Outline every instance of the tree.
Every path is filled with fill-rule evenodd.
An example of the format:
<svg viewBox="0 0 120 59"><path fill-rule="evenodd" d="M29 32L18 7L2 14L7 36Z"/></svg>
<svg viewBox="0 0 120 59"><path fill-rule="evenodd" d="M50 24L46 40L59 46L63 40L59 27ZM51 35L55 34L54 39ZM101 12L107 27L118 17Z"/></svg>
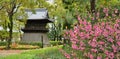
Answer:
<svg viewBox="0 0 120 59"><path fill-rule="evenodd" d="M9 37L8 32L4 30L0 30L0 39L1 41L5 40Z"/></svg>
<svg viewBox="0 0 120 59"><path fill-rule="evenodd" d="M7 41L8 45L7 43L7 49L10 49L10 46L12 38L13 31L14 19L15 21L18 17L18 16L22 15L23 12L24 14L24 9L27 8L32 9L32 10L37 7L39 6L37 5L40 5L41 3L41 5L45 3L45 1L43 0L0 0L0 20L5 21L5 23L7 27L9 30L9 39Z"/></svg>
<svg viewBox="0 0 120 59"><path fill-rule="evenodd" d="M49 13L50 14L50 18L51 16L54 20L54 21L51 25L50 23L50 27L49 38L55 41L56 40L61 40L62 36L63 29L63 25L64 19L62 19L63 15L65 15L65 11L66 12L63 6L62 0L54 0L55 3L54 3L52 8Z"/></svg>

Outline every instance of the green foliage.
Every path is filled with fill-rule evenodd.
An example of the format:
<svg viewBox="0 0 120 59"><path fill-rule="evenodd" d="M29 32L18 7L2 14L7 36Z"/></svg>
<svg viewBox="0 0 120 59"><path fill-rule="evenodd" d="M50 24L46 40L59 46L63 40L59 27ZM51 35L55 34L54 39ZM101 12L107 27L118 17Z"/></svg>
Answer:
<svg viewBox="0 0 120 59"><path fill-rule="evenodd" d="M0 46L6 46L7 43L5 42L0 41Z"/></svg>
<svg viewBox="0 0 120 59"><path fill-rule="evenodd" d="M76 16L72 15L72 12L68 11L67 10L66 15L63 19L64 19L62 25L63 23L63 29L70 29L73 28L73 27L77 21L76 18ZM68 28L66 28L66 27L67 27Z"/></svg>
<svg viewBox="0 0 120 59"><path fill-rule="evenodd" d="M116 7L120 6L120 0L108 0L100 1L102 0L97 0L96 3L96 8L104 7L108 7L115 8L116 5Z"/></svg>
<svg viewBox="0 0 120 59"><path fill-rule="evenodd" d="M0 39L2 40L6 39L5 40L9 37L8 32L4 30L0 30Z"/></svg>
<svg viewBox="0 0 120 59"><path fill-rule="evenodd" d="M89 2L91 1L87 0L63 0L64 8L71 12L72 12L73 16L80 13L81 15L85 15L83 14L86 13L90 8L90 3Z"/></svg>
<svg viewBox="0 0 120 59"><path fill-rule="evenodd" d="M17 44L24 45L30 45L42 47L42 43L40 42L28 42L30 43L24 42L20 42Z"/></svg>
<svg viewBox="0 0 120 59"><path fill-rule="evenodd" d="M50 45L54 46L61 45L62 45L62 42L60 41L50 41Z"/></svg>

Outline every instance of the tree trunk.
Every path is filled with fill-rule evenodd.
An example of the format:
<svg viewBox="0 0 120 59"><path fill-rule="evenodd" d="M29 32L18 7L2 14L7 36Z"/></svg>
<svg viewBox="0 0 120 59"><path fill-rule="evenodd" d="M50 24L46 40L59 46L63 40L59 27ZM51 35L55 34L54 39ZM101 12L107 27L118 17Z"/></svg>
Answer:
<svg viewBox="0 0 120 59"><path fill-rule="evenodd" d="M59 36L59 41L62 41L62 35Z"/></svg>
<svg viewBox="0 0 120 59"><path fill-rule="evenodd" d="M53 22L54 30L54 42L56 39L56 31L55 27L56 27L54 23Z"/></svg>
<svg viewBox="0 0 120 59"><path fill-rule="evenodd" d="M7 49L10 49L11 47L10 48L12 37L13 30L12 32L13 28L13 20L12 15L9 15L9 19L10 23L8 24L9 30L9 39L7 41Z"/></svg>
<svg viewBox="0 0 120 59"><path fill-rule="evenodd" d="M92 14L93 13L95 13L95 0L90 0L90 5Z"/></svg>
<svg viewBox="0 0 120 59"><path fill-rule="evenodd" d="M41 36L42 45L41 49L42 48L44 47L43 36Z"/></svg>
<svg viewBox="0 0 120 59"><path fill-rule="evenodd" d="M96 17L96 11L95 7L96 5L95 4L96 0L90 0L91 13L92 13L94 17L94 21L93 19L92 24L96 24L94 23L97 22Z"/></svg>

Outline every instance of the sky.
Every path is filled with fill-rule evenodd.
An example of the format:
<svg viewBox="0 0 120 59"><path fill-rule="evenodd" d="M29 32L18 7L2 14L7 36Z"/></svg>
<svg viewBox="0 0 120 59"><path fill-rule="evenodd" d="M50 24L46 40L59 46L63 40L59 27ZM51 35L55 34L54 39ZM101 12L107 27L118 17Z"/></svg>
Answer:
<svg viewBox="0 0 120 59"><path fill-rule="evenodd" d="M45 0L51 4L54 4L54 0Z"/></svg>
<svg viewBox="0 0 120 59"><path fill-rule="evenodd" d="M1 30L4 28L0 27L0 31Z"/></svg>

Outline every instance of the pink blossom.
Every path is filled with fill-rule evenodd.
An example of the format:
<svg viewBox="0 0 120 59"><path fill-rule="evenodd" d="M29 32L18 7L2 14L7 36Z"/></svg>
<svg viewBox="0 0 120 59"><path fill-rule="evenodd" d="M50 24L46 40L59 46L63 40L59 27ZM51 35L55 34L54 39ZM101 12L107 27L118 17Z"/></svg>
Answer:
<svg viewBox="0 0 120 59"><path fill-rule="evenodd" d="M114 17L117 15L113 14L111 15Z"/></svg>
<svg viewBox="0 0 120 59"><path fill-rule="evenodd" d="M80 45L78 46L85 46L84 42L80 41Z"/></svg>
<svg viewBox="0 0 120 59"><path fill-rule="evenodd" d="M94 33L96 37L99 36L99 32L97 31Z"/></svg>
<svg viewBox="0 0 120 59"><path fill-rule="evenodd" d="M79 58L75 58L73 59L77 59Z"/></svg>
<svg viewBox="0 0 120 59"><path fill-rule="evenodd" d="M117 52L117 47L114 45L112 45L113 52Z"/></svg>
<svg viewBox="0 0 120 59"><path fill-rule="evenodd" d="M120 34L120 30L115 30L117 31L115 32Z"/></svg>
<svg viewBox="0 0 120 59"><path fill-rule="evenodd" d="M109 53L106 49L104 53L107 55L109 54Z"/></svg>
<svg viewBox="0 0 120 59"><path fill-rule="evenodd" d="M77 18L80 22L81 18L78 16L77 17Z"/></svg>
<svg viewBox="0 0 120 59"><path fill-rule="evenodd" d="M84 36L84 32L82 32L78 34L81 38L82 37Z"/></svg>
<svg viewBox="0 0 120 59"><path fill-rule="evenodd" d="M119 26L119 24L114 24L114 28L120 27Z"/></svg>
<svg viewBox="0 0 120 59"><path fill-rule="evenodd" d="M90 59L94 59L93 55L91 54L89 55Z"/></svg>
<svg viewBox="0 0 120 59"><path fill-rule="evenodd" d="M119 23L120 21L120 19L118 19L117 18L116 23Z"/></svg>
<svg viewBox="0 0 120 59"><path fill-rule="evenodd" d="M100 14L98 11L96 15L98 18Z"/></svg>
<svg viewBox="0 0 120 59"><path fill-rule="evenodd" d="M83 21L81 20L83 19L79 20L79 22L81 25Z"/></svg>
<svg viewBox="0 0 120 59"><path fill-rule="evenodd" d="M104 14L107 16L108 16L108 13Z"/></svg>
<svg viewBox="0 0 120 59"><path fill-rule="evenodd" d="M105 59L109 59L107 56Z"/></svg>
<svg viewBox="0 0 120 59"><path fill-rule="evenodd" d="M70 36L73 38L77 38L75 34L71 29L70 31Z"/></svg>
<svg viewBox="0 0 120 59"><path fill-rule="evenodd" d="M95 37L91 40L94 42L96 42L96 37Z"/></svg>
<svg viewBox="0 0 120 59"><path fill-rule="evenodd" d="M71 40L72 44L76 44L77 42L73 40L72 42Z"/></svg>
<svg viewBox="0 0 120 59"><path fill-rule="evenodd" d="M108 39L109 42L113 42L114 40L111 38Z"/></svg>
<svg viewBox="0 0 120 59"><path fill-rule="evenodd" d="M83 25L86 25L87 23L85 19L83 22Z"/></svg>
<svg viewBox="0 0 120 59"><path fill-rule="evenodd" d="M109 8L108 10L108 8L104 8L103 11L104 12L107 17L108 15Z"/></svg>
<svg viewBox="0 0 120 59"><path fill-rule="evenodd" d="M115 37L117 40L120 40L119 38L120 38L117 34Z"/></svg>
<svg viewBox="0 0 120 59"><path fill-rule="evenodd" d="M75 25L74 28L70 30L69 31L66 36L68 36L70 40L71 46L70 44L70 48L72 48L72 50L75 54L76 56L74 56L70 54L69 54L67 58L69 58L73 56L73 58L77 58L77 57L78 55L79 56L78 52L79 54L79 51L84 54L86 53L87 54L82 56L85 56L91 59L94 59L94 57L97 59L112 59L116 57L116 54L120 54L117 52L119 51L120 43L120 19L110 18L108 21L107 17L105 17L106 22L103 22L101 18L100 21L101 22L96 22L93 26L93 24L90 23L92 22L86 22L88 21L84 20L88 18L83 19L78 16L78 20L79 22L76 27ZM108 8L104 8L103 12L104 12L106 16L110 16L109 15L109 10ZM118 12L116 11L115 11L116 13ZM98 16L100 16L99 14ZM78 59L80 58L78 57L78 58ZM113 15L114 17L114 14Z"/></svg>
<svg viewBox="0 0 120 59"><path fill-rule="evenodd" d="M108 31L104 29L103 34L105 37L108 37Z"/></svg>
<svg viewBox="0 0 120 59"><path fill-rule="evenodd" d="M102 21L101 26L104 26L106 24L103 22Z"/></svg>
<svg viewBox="0 0 120 59"><path fill-rule="evenodd" d="M68 59L70 59L70 55L66 53L64 53L64 56Z"/></svg>
<svg viewBox="0 0 120 59"><path fill-rule="evenodd" d="M94 16L93 18L92 16L91 20L95 20Z"/></svg>
<svg viewBox="0 0 120 59"><path fill-rule="evenodd" d="M97 59L102 59L102 57L98 56L97 55Z"/></svg>
<svg viewBox="0 0 120 59"><path fill-rule="evenodd" d="M108 8L104 8L103 11L104 13L108 13L109 9Z"/></svg>
<svg viewBox="0 0 120 59"><path fill-rule="evenodd" d="M90 31L90 35L93 35L94 33L94 31Z"/></svg>
<svg viewBox="0 0 120 59"><path fill-rule="evenodd" d="M103 46L100 46L100 50L104 51L105 50Z"/></svg>
<svg viewBox="0 0 120 59"><path fill-rule="evenodd" d="M78 48L76 44L72 44L72 48L77 50Z"/></svg>
<svg viewBox="0 0 120 59"><path fill-rule="evenodd" d="M115 9L115 13L118 13L118 9Z"/></svg>
<svg viewBox="0 0 120 59"><path fill-rule="evenodd" d="M104 45L106 43L102 41L97 42L101 45Z"/></svg>
<svg viewBox="0 0 120 59"><path fill-rule="evenodd" d="M89 45L92 47L96 47L97 45L97 43L93 41L89 42Z"/></svg>
<svg viewBox="0 0 120 59"><path fill-rule="evenodd" d="M89 36L91 35L87 34L84 36L88 39L91 37Z"/></svg>
<svg viewBox="0 0 120 59"><path fill-rule="evenodd" d="M94 24L93 29L95 29L99 26L97 25L95 25Z"/></svg>
<svg viewBox="0 0 120 59"><path fill-rule="evenodd" d="M77 26L75 27L74 28L74 32L76 35L78 31L79 33L79 30Z"/></svg>
<svg viewBox="0 0 120 59"><path fill-rule="evenodd" d="M85 47L79 47L79 50L83 51L84 49L85 51Z"/></svg>
<svg viewBox="0 0 120 59"><path fill-rule="evenodd" d="M85 30L87 31L91 31L92 29L91 23L90 25L85 26Z"/></svg>
<svg viewBox="0 0 120 59"><path fill-rule="evenodd" d="M120 46L120 41L117 42L118 46Z"/></svg>
<svg viewBox="0 0 120 59"><path fill-rule="evenodd" d="M92 52L96 53L97 51L97 49L91 49Z"/></svg>
<svg viewBox="0 0 120 59"><path fill-rule="evenodd" d="M109 53L109 58L112 59L114 59L114 53L112 52Z"/></svg>
<svg viewBox="0 0 120 59"><path fill-rule="evenodd" d="M64 32L68 35L68 31Z"/></svg>

